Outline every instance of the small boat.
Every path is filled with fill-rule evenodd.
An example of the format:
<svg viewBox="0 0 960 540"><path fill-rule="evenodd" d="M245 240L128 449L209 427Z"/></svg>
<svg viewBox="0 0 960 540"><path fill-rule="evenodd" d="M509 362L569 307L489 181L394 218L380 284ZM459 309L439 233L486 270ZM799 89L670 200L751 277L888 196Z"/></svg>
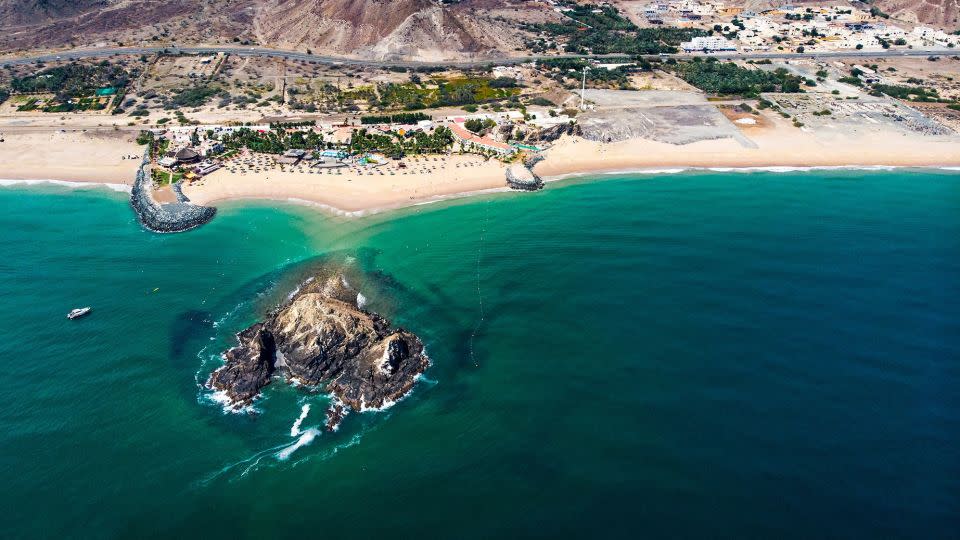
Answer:
<svg viewBox="0 0 960 540"><path fill-rule="evenodd" d="M75 319L86 315L91 312L92 308L90 307L85 307L81 308L74 309L69 312L67 316L68 319Z"/></svg>

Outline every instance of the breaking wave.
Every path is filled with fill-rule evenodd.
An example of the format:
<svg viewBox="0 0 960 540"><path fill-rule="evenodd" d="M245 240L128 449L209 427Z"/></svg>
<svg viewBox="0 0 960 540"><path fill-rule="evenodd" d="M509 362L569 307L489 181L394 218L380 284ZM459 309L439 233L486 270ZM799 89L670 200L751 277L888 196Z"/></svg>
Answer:
<svg viewBox="0 0 960 540"><path fill-rule="evenodd" d="M286 461L297 449L311 444L316 437L321 432L316 428L309 428L300 434L299 438L293 443L285 447L280 451L276 453L277 460Z"/></svg>
<svg viewBox="0 0 960 540"><path fill-rule="evenodd" d="M301 434L300 427L302 423L307 417L310 411L310 404L304 404L301 409L301 414L295 421L291 428L290 433L291 437L295 437Z"/></svg>

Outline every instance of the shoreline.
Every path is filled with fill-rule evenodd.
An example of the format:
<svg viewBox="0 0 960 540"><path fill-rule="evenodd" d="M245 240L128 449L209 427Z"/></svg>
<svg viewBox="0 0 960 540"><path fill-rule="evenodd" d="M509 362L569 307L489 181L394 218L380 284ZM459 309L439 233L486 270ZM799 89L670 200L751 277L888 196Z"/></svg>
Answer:
<svg viewBox="0 0 960 540"><path fill-rule="evenodd" d="M562 139L544 153L544 158L533 170L544 179L586 174L590 175L636 173L641 171L710 170L721 172L737 170L801 170L813 168L930 167L960 166L960 141L953 137L908 138L894 133L867 133L857 136L835 132L820 135L784 132L780 128L743 131L757 147L748 148L731 138L706 140L677 145L644 139L634 139L610 143L603 143L579 139Z"/></svg>
<svg viewBox="0 0 960 540"><path fill-rule="evenodd" d="M543 159L534 166L533 172L548 183L573 178L680 173L684 171L725 172L786 172L812 170L919 168L960 168L960 145L955 137L908 138L898 133L866 133L856 136L835 132L819 136L809 133L791 131L776 129L751 130L747 135L756 146L750 148L731 138L703 140L682 145L637 138L613 143L600 143L577 137L562 138L543 153ZM441 158L426 158L404 170L392 165L377 171L344 170L343 174L316 174L307 168L269 169L256 172L215 172L201 181L184 187L185 193L198 204L214 204L222 200L259 199L297 202L306 201L337 215L358 216L501 190L508 191L505 165L498 162L481 162L470 156L454 155Z"/></svg>
<svg viewBox="0 0 960 540"><path fill-rule="evenodd" d="M901 170L915 170L919 172L939 171L960 173L960 165L820 165L810 166L679 167L649 167L567 173L541 177L545 184L553 184L565 181L588 180L591 176L600 179L631 175L646 176L669 176L687 173L734 173L738 174L761 173L783 174L822 171L862 171L887 172ZM315 209L329 216L348 218L362 218L396 211L441 203L466 200L477 196L521 192L505 186L437 195L425 199L357 210L347 210L325 203L304 198L273 196L240 196L219 198L214 201L220 203L241 203L245 202L276 203ZM0 178L0 189L7 187L51 185L74 189L105 188L113 192L130 194L133 185L82 180L40 179L14 179Z"/></svg>
<svg viewBox="0 0 960 540"><path fill-rule="evenodd" d="M691 172L718 173L795 172L826 170L871 170L920 169L960 171L960 139L953 137L907 137L901 133L871 132L856 135L834 131L821 135L795 131L791 128L753 128L743 131L755 145L746 147L733 138L703 140L680 145L638 138L605 144L576 137L562 137L546 150L532 171L546 183L629 175L647 176ZM225 161L222 168L198 180L182 185L182 191L195 207L211 206L232 201L256 200L308 206L329 215L353 218L482 195L515 191L507 185L508 165L471 154L456 154L410 157L401 162L390 161L378 166L318 170L306 164L276 166L272 155L245 153ZM143 147L135 144L130 133L43 132L10 135L0 146L0 160L6 164L0 186L50 184L76 189L100 185L114 191L131 192L142 159Z"/></svg>
<svg viewBox="0 0 960 540"><path fill-rule="evenodd" d="M692 166L627 168L615 170L606 170L564 173L556 175L540 177L546 183L553 183L568 180L574 180L592 176L607 176L640 175L647 176L670 175L689 173L733 173L744 174L762 172L779 174L812 172L817 171L883 171L906 170L931 171L932 170L960 172L960 165L877 165L853 164L847 165L787 166L775 165L767 166L715 167Z"/></svg>

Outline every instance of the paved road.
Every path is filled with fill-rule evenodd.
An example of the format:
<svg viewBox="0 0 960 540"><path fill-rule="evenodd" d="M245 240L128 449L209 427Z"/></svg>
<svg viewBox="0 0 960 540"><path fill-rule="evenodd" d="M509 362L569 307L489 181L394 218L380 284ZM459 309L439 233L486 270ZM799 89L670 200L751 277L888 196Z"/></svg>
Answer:
<svg viewBox="0 0 960 540"><path fill-rule="evenodd" d="M474 67L488 65L506 65L553 58L583 58L585 55L532 56L444 62L428 62L397 60L368 60L311 54L303 52L257 47L239 47L185 46L181 47L132 47L65 50L57 53L0 59L0 66L30 64L38 61L49 62L60 60L87 58L103 58L115 55L150 55L162 52L196 54L221 52L239 56L258 56L291 59L325 64L378 67L403 67L407 68L447 66L454 67ZM717 53L709 56L726 59L771 59L889 57L951 55L960 53L952 49L942 48L938 49L914 49L871 51L856 50L808 53L763 52L759 53ZM666 55L647 55L647 58L668 58L683 59L703 55L683 54ZM589 56L595 58L623 58L623 54Z"/></svg>

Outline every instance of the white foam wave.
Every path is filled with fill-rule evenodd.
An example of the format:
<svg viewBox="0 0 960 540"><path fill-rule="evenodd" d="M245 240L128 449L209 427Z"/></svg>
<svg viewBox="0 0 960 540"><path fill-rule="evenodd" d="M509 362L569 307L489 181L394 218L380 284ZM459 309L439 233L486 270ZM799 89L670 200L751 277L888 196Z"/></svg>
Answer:
<svg viewBox="0 0 960 540"><path fill-rule="evenodd" d="M310 283L314 280L314 277L310 276L312 277L307 278L304 282L298 285L292 292L288 294L287 299L288 301L294 298L298 294L299 294L302 289L302 287Z"/></svg>
<svg viewBox="0 0 960 540"><path fill-rule="evenodd" d="M113 191L130 193L132 187L126 184L122 184L103 182L87 182L69 181L49 179L0 179L0 186L31 185L51 184L66 187L73 189L82 189L101 188L105 187Z"/></svg>
<svg viewBox="0 0 960 540"><path fill-rule="evenodd" d="M312 442L320 432L318 428L309 428L300 435L296 442L284 448L276 454L277 459L284 461L288 459L296 450L304 446L311 444Z"/></svg>
<svg viewBox="0 0 960 540"><path fill-rule="evenodd" d="M435 195L425 200L416 203L411 206L415 207L433 204L480 195L511 192L515 191L508 187L499 187L495 188L482 189L442 195Z"/></svg>
<svg viewBox="0 0 960 540"><path fill-rule="evenodd" d="M374 407L366 405L362 397L361 400L360 413L369 412L381 412L386 410L395 405L398 402L394 400L385 400L382 405L378 407Z"/></svg>
<svg viewBox="0 0 960 540"><path fill-rule="evenodd" d="M887 165L825 165L821 166L756 166L734 167L692 167L664 168L629 168L606 171L582 172L563 174L544 178L544 182L554 182L574 178L597 176L676 174L686 172L708 171L712 172L739 173L767 172L774 173L787 173L838 170L889 171L901 169L915 169L920 170L927 169L950 170L960 170L960 167L944 166L909 166Z"/></svg>
<svg viewBox="0 0 960 540"><path fill-rule="evenodd" d="M357 307L361 309L364 308L367 303L367 299L362 293L358 293L357 296L356 303Z"/></svg>
<svg viewBox="0 0 960 540"><path fill-rule="evenodd" d="M382 412L392 407L412 394L417 385L416 385L423 377L422 373L414 377L414 384L409 391L396 400L385 400L381 406L377 407L367 405L362 396L360 403L360 413L369 412ZM424 349L423 353L426 357L426 350Z"/></svg>
<svg viewBox="0 0 960 540"><path fill-rule="evenodd" d="M301 414L295 421L291 428L290 433L291 437L295 437L301 434L300 427L302 423L307 417L310 411L310 404L304 404L301 409Z"/></svg>
<svg viewBox="0 0 960 540"><path fill-rule="evenodd" d="M258 411L253 404L245 405L237 404L231 400L225 391L212 391L204 394L206 400L213 403L221 405L224 414L232 414L258 412Z"/></svg>
<svg viewBox="0 0 960 540"><path fill-rule="evenodd" d="M856 170L875 171L879 170L883 171L894 170L902 167L890 165L846 165L842 166L773 166L751 167L711 167L703 169L693 168L689 170L707 170L715 172L764 172L781 173L804 172L828 170Z"/></svg>
<svg viewBox="0 0 960 540"><path fill-rule="evenodd" d="M377 213L377 210L371 210L349 211L340 209L333 206L300 198L287 198L286 202L297 205L304 206L314 207L333 215L344 217L362 217L373 213Z"/></svg>

